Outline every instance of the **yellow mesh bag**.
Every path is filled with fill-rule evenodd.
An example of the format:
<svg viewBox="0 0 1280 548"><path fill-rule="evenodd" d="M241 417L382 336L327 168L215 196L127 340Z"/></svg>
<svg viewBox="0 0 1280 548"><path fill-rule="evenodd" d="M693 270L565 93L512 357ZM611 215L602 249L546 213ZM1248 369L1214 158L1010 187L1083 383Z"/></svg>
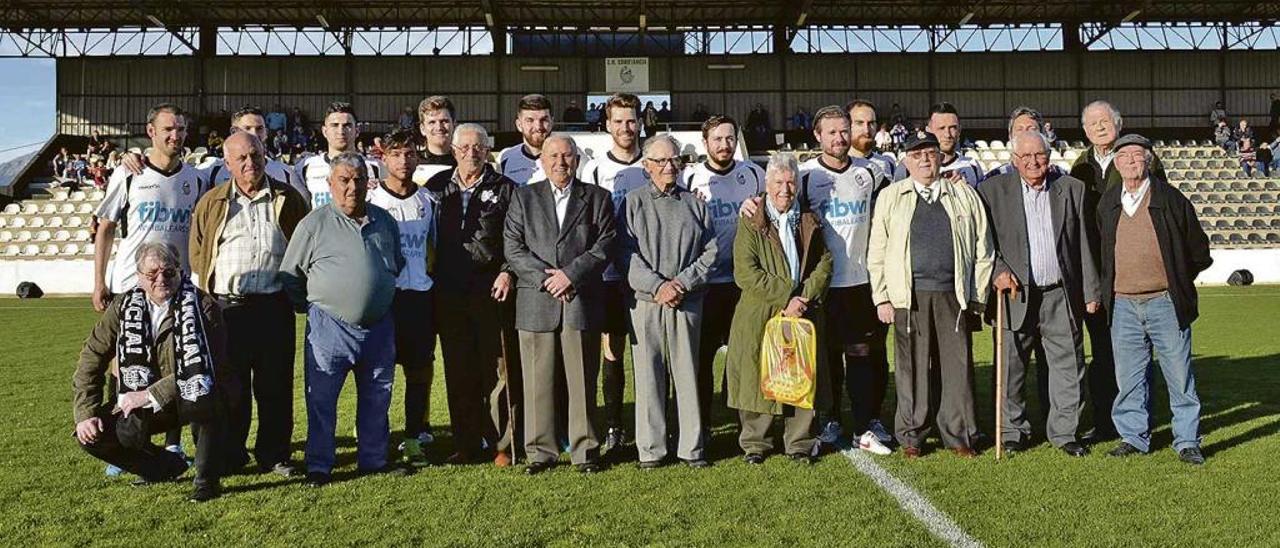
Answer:
<svg viewBox="0 0 1280 548"><path fill-rule="evenodd" d="M761 372L760 377L761 389L766 399L799 408L812 409L816 385L816 331L813 323L806 319L775 316L766 323L761 350Z"/></svg>

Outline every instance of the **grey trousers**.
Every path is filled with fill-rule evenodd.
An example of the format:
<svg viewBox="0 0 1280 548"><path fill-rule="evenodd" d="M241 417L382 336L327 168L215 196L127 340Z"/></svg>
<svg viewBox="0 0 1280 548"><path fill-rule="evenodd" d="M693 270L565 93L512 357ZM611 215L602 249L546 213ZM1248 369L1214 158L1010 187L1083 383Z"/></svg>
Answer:
<svg viewBox="0 0 1280 548"><path fill-rule="evenodd" d="M658 461L664 459L668 453L666 410L670 382L674 383L679 431L677 456L683 460L703 459L705 441L699 403L698 376L698 349L702 316L703 294L690 294L677 310L655 303L637 300L630 310L635 337L632 350L636 397L636 420L635 439L640 461Z"/></svg>
<svg viewBox="0 0 1280 548"><path fill-rule="evenodd" d="M599 367L601 338L599 332L594 332L560 329L554 332L539 332L519 331L519 336L524 398L525 450L529 462L553 462L558 460L560 451L556 439L557 409L555 398L556 377L560 374L558 365L562 363L568 398L566 407L571 459L574 464L594 462L598 459L599 442L592 422L596 411L596 386Z"/></svg>
<svg viewBox="0 0 1280 548"><path fill-rule="evenodd" d="M816 441L813 431L815 415L814 410L783 406L784 425L783 438L784 450L787 455L800 454L811 455ZM771 414L739 410L739 418L741 425L739 440L740 446L745 453L768 454L773 448L773 441L767 435L775 417Z"/></svg>
<svg viewBox="0 0 1280 548"><path fill-rule="evenodd" d="M1025 399L1022 394L1027 370L1034 352L1038 361L1043 360L1041 371L1047 370L1048 389L1047 400L1040 403L1048 408L1046 436L1053 445L1058 447L1076 440L1076 434L1083 405L1082 389L1085 372L1083 337L1079 323L1071 317L1066 292L1061 286L1047 291L1031 288L1027 290L1027 324L1022 331L1004 330L1005 344L1005 398L1003 408L1002 441L1026 441L1031 432L1031 424L1027 416Z"/></svg>
<svg viewBox="0 0 1280 548"><path fill-rule="evenodd" d="M896 309L894 318L895 348L894 358L897 401L895 436L903 447L920 447L929 434L930 398L932 376L929 369L937 365L940 399L936 414L936 424L944 445L950 448L973 447L977 426L973 394L973 366L970 334L953 291L914 291L912 309ZM939 356L936 365L931 362L930 355Z"/></svg>

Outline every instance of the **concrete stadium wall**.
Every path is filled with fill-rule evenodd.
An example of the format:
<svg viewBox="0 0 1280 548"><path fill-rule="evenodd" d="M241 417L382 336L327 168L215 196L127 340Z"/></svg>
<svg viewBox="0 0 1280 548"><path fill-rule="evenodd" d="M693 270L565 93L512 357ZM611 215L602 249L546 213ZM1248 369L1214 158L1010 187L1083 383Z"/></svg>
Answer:
<svg viewBox="0 0 1280 548"><path fill-rule="evenodd" d="M48 294L53 295L89 294L92 290L93 259L68 260L64 259L35 260L25 259L21 260L0 260L0 295L14 295L18 284L23 281L34 281ZM1280 249L1213 249L1211 253L1214 259L1214 265L1198 277L1197 283L1201 285L1216 285L1225 284L1229 275L1235 270L1243 268L1248 269L1253 273L1256 284L1280 284Z"/></svg>
<svg viewBox="0 0 1280 548"><path fill-rule="evenodd" d="M1280 89L1280 71L1263 69L1280 65L1280 51L1134 51L1071 53L1064 52L753 55L650 58L650 90L670 92L678 121L703 102L709 110L743 118L759 102L771 113L775 129L785 128L784 119L800 105L812 111L825 104L842 104L854 97L866 97L887 108L895 102L919 120L932 102L947 100L956 104L969 128L1001 128L1009 111L1024 103L1041 109L1060 128L1077 128L1080 106L1100 97L1110 99L1124 112L1129 128L1208 127L1207 114L1213 102L1223 99L1231 116L1251 116L1255 125L1265 125L1271 91ZM57 62L59 129L65 133L88 135L95 128L109 134L138 133L149 105L167 99L194 110L233 111L243 105L301 107L313 120L331 100L352 100L362 120L378 124L393 122L404 107L415 106L425 94L449 94L459 107L461 119L484 123L495 130L512 130L517 97L529 92L547 93L559 113L572 99L582 104L588 94L605 92L603 58L483 56L467 57L330 57L167 57L59 58ZM712 70L711 64L743 65L739 70ZM554 66L556 70L526 70L531 65Z"/></svg>

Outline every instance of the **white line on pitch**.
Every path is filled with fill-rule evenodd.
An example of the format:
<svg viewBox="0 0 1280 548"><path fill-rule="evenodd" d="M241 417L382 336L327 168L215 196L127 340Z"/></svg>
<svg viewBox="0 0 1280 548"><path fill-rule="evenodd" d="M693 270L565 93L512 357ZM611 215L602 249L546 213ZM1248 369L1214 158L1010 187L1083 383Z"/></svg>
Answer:
<svg viewBox="0 0 1280 548"><path fill-rule="evenodd" d="M894 476L874 461L870 456L856 448L841 451L862 474L866 475L883 490L895 498L901 507L911 514L927 528L930 533L952 546L959 547L979 547L984 546L964 531L946 514L934 506L920 493Z"/></svg>

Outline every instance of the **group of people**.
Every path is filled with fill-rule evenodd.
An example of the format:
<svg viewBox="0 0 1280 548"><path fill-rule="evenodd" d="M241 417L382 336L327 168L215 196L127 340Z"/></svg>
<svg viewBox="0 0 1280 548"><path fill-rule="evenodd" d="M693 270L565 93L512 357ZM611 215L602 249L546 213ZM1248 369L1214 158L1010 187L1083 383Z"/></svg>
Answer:
<svg viewBox="0 0 1280 548"><path fill-rule="evenodd" d="M451 100L437 95L421 101L417 132L398 130L380 138L381 160L355 152L359 124L349 104L331 104L321 126L329 149L292 167L266 157L264 115L253 108L235 112L222 158L196 169L179 158L187 130L185 114L171 103L151 108L146 127L153 146L143 156L127 153L98 212L93 305L102 315L83 349L74 378L75 437L87 452L148 482L174 479L188 468L184 456L153 444L150 437L188 423L196 439L194 501L218 497L221 476L247 467L250 418L256 401L259 424L251 458L259 470L328 484L335 464L338 398L349 372L355 376L357 471L402 474L430 462L423 447L433 440L427 420L437 335L441 346L454 452L444 462L510 465L523 453L528 475L552 469L565 451L581 473L600 472L604 455L634 453L642 470L678 462L704 469L716 385L737 415L744 461L759 465L776 449L769 429L781 417L783 455L806 464L845 438L872 453L920 457L935 428L946 449L971 458L984 441L975 412L971 333L1003 298L1007 370L1002 447L1024 451L1039 424L1051 443L1074 457L1089 453L1079 423L1087 399L1094 405L1093 441L1119 434L1118 456L1150 451L1150 389L1153 345L1169 389L1176 451L1186 462L1199 463L1198 402L1191 368L1190 327L1196 316L1195 276L1210 264L1207 241L1189 201L1160 177L1149 140L1121 133L1121 114L1101 100L1085 107L1081 121L1093 146L1066 175L1049 169L1049 144L1024 107L1009 121L1014 160L1008 171L989 177L958 149L962 124L953 104L932 107L926 133L905 140L901 164L874 149L877 109L862 99L816 111L813 131L822 154L800 165L791 153L776 153L763 168L734 156L741 127L731 116L710 116L701 126L706 161L687 163L681 143L667 133L640 140L641 107L635 95L613 94L601 109L613 146L590 160L555 125L549 99L536 93L519 99L515 123L523 139L489 163L490 137L481 125L459 122ZM764 324L777 315L811 320L819 338L812 409L774 402L760 387ZM295 313L307 316L303 347L307 434L302 467L291 458ZM404 437L394 462L389 417L397 362L404 368ZM881 416L888 383L887 332L894 325L896 412L890 434ZM1039 368L1041 415L1030 417L1021 389L1033 355ZM633 360L634 423L623 419L627 351ZM1092 332L1094 363L1085 368L1082 324ZM597 429L597 382L603 383L603 429ZM725 375L714 378L715 357L726 345ZM674 393L676 415L669 425L666 408Z"/></svg>
<svg viewBox="0 0 1280 548"><path fill-rule="evenodd" d="M91 184L96 188L104 188L112 172L119 161L119 154L114 143L96 131L93 131L83 154L72 153L66 146L61 147L50 163L55 184L59 186L79 187L86 184Z"/></svg>

